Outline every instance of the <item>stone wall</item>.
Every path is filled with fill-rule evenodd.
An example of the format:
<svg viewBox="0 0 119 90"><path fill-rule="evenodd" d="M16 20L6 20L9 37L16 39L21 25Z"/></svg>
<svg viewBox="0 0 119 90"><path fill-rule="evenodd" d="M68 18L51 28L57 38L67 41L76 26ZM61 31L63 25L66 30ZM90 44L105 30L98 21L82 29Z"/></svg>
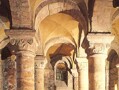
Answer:
<svg viewBox="0 0 119 90"><path fill-rule="evenodd" d="M44 76L45 80L44 84L45 82L44 86L45 84L45 90L55 90L55 84L54 75L54 71L51 69L45 69L45 75Z"/></svg>
<svg viewBox="0 0 119 90"><path fill-rule="evenodd" d="M114 67L111 69L110 70L109 75L110 73L109 81L110 79L109 86L109 90L115 90L115 86L117 83L118 78L117 77L117 69L118 68Z"/></svg>
<svg viewBox="0 0 119 90"><path fill-rule="evenodd" d="M2 67L3 71L3 90L16 90L17 85L16 80L17 76L16 75L16 62L12 60L10 59L12 58L7 58L7 60L4 60L3 63Z"/></svg>

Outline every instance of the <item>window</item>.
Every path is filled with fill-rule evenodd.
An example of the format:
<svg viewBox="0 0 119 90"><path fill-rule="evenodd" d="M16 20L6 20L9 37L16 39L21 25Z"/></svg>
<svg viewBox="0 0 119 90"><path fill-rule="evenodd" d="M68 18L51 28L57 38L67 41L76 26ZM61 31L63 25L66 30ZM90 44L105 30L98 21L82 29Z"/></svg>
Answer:
<svg viewBox="0 0 119 90"><path fill-rule="evenodd" d="M67 81L67 69L64 63L59 63L56 68L56 80L65 81Z"/></svg>

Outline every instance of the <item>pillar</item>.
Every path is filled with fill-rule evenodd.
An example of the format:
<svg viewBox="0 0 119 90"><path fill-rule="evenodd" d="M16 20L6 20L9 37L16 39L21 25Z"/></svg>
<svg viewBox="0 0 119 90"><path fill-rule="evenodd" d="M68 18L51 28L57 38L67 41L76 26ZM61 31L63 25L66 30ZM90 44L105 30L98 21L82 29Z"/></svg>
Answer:
<svg viewBox="0 0 119 90"><path fill-rule="evenodd" d="M2 66L1 53L0 54L0 90L3 90L3 75Z"/></svg>
<svg viewBox="0 0 119 90"><path fill-rule="evenodd" d="M90 65L89 66L90 70L89 68L90 76L90 78L91 82L90 80L91 87L90 85L90 90L105 90L105 75L106 77L105 72L105 64L106 56L105 56L102 54L97 54L89 56L88 60L89 59L90 60L89 63Z"/></svg>
<svg viewBox="0 0 119 90"><path fill-rule="evenodd" d="M105 81L106 86L106 90L109 90L109 61L106 61L106 67L105 65L106 75L106 79L105 77L106 83Z"/></svg>
<svg viewBox="0 0 119 90"><path fill-rule="evenodd" d="M35 90L44 90L44 69L46 65L47 61L44 56L42 56L38 55L37 57L36 55L35 62Z"/></svg>
<svg viewBox="0 0 119 90"><path fill-rule="evenodd" d="M118 78L117 87L118 89L116 90L119 90L119 64L116 65L116 66L118 74Z"/></svg>
<svg viewBox="0 0 119 90"><path fill-rule="evenodd" d="M71 70L73 77L73 90L78 90L78 74L77 69L71 69Z"/></svg>
<svg viewBox="0 0 119 90"><path fill-rule="evenodd" d="M98 33L100 34L96 33L98 34L92 33L90 33L87 37L87 38L89 42L89 46L87 50L88 57L89 63L89 76L90 82L89 80L90 86L90 90L106 90L106 79L105 81L106 76L105 72L106 72L105 68L106 64L106 60L108 56L107 51L108 53L108 49L110 48L111 41L114 39L112 35L108 34L102 34Z"/></svg>
<svg viewBox="0 0 119 90"><path fill-rule="evenodd" d="M79 87L78 90L89 90L89 84L88 71L88 62L87 58L82 58L84 57L80 58L82 57L78 58L76 58L76 61L78 65L78 83L79 81L78 86Z"/></svg>
<svg viewBox="0 0 119 90"><path fill-rule="evenodd" d="M18 29L20 30L14 29L16 30L8 30L4 31L6 32L6 36L7 34L10 38L10 43L15 47L12 49L15 49L17 57L16 61L17 65L17 90L35 90L35 86L34 83L35 85L34 80L35 82L34 74L35 70L34 72L35 60L34 60L36 55L36 53L35 55L37 48L37 43L34 37L35 35L35 31L33 30L28 30Z"/></svg>

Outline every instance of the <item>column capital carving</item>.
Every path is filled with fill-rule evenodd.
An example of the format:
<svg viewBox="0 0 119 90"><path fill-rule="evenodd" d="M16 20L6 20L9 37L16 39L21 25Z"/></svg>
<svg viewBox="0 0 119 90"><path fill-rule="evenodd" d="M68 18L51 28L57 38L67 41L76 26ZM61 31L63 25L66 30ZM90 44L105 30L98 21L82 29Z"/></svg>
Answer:
<svg viewBox="0 0 119 90"><path fill-rule="evenodd" d="M88 62L87 58L76 58L76 60L75 60L78 66L78 72L80 72L82 70L87 70L88 68Z"/></svg>
<svg viewBox="0 0 119 90"><path fill-rule="evenodd" d="M17 29L19 30L14 30L10 29L12 30L5 30L6 35L9 36L11 45L15 45L18 46L18 50L21 51L25 51L26 50L34 52L33 51L35 52L36 51L36 47L37 43L35 39L35 30L27 30L19 29L21 30Z"/></svg>
<svg viewBox="0 0 119 90"><path fill-rule="evenodd" d="M107 50L110 48L112 40L114 39L114 36L113 35L106 33L108 34L102 34L96 33L98 34L93 33L89 33L87 37L87 38L89 42L89 46L87 50L87 52L89 55L96 54L107 54Z"/></svg>
<svg viewBox="0 0 119 90"><path fill-rule="evenodd" d="M35 67L38 68L44 69L47 63L46 57L39 55L38 54L35 58Z"/></svg>

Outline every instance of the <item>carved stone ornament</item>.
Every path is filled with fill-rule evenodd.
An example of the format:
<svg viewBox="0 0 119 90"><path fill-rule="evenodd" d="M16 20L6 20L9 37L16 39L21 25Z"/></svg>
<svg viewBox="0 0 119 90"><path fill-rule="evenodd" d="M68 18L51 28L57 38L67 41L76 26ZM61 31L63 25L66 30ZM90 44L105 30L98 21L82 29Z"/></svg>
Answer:
<svg viewBox="0 0 119 90"><path fill-rule="evenodd" d="M83 69L83 71L88 69L88 60L84 58L76 58L76 61L78 65L78 72L82 71Z"/></svg>
<svg viewBox="0 0 119 90"><path fill-rule="evenodd" d="M30 50L35 49L35 45L36 46L34 42L35 31L33 30L5 30L6 36L7 34L10 38L10 42L13 46L14 45L18 46L18 49L21 50Z"/></svg>
<svg viewBox="0 0 119 90"><path fill-rule="evenodd" d="M90 43L89 45L89 49L87 50L88 54L95 54L106 53L109 47L107 47L108 45L101 43Z"/></svg>
<svg viewBox="0 0 119 90"><path fill-rule="evenodd" d="M47 63L47 61L45 57L43 56L38 55L37 57L36 55L35 62L35 67L36 69L40 68L44 69Z"/></svg>
<svg viewBox="0 0 119 90"><path fill-rule="evenodd" d="M106 54L108 49L110 48L112 40L114 39L114 36L110 34L100 34L90 33L87 37L87 38L89 42L89 46L87 50L87 53L90 54L103 54L101 53Z"/></svg>

